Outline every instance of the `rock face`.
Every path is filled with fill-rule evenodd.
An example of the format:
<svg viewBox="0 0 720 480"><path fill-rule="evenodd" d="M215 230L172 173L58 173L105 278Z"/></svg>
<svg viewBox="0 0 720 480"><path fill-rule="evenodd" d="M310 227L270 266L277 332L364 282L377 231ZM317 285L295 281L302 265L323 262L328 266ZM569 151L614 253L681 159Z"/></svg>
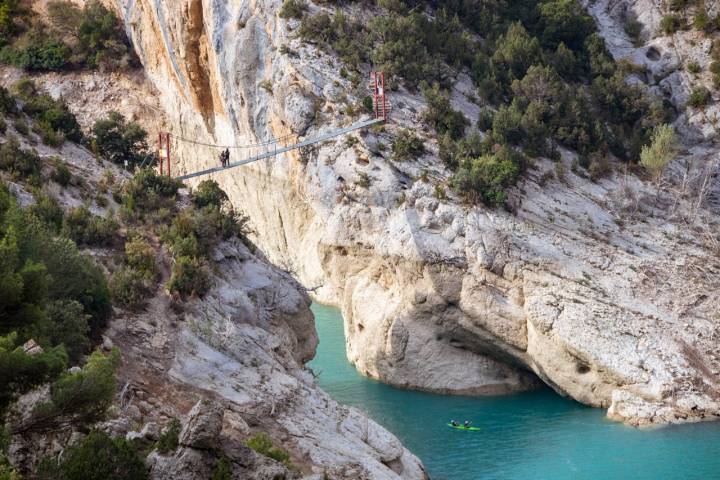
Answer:
<svg viewBox="0 0 720 480"><path fill-rule="evenodd" d="M317 339L307 295L289 275L270 265L239 240L221 243L211 254L215 265L212 289L201 299L192 300L179 306L163 294L152 300L145 313L124 315L113 322L107 336L125 355L121 381L128 386L124 399L123 415L130 415L133 408L139 411L138 422L166 423L169 417L186 418L179 436L179 449L169 454L154 453L149 460L153 479L207 478L220 458L229 458L237 478L270 479L289 474L285 466L253 452L242 444L243 440L258 432L269 433L277 446L292 453L292 463L304 472L325 472L339 479L362 478L388 480L426 478L422 465L394 436L360 413L339 405L320 390L303 364L314 355Z"/></svg>
<svg viewBox="0 0 720 480"><path fill-rule="evenodd" d="M193 480L211 478L220 461L226 461L233 478L239 478L251 480L260 480L280 478L291 478L295 476L286 467L265 457L238 443L236 439L221 436L225 408L217 401L203 399L198 402L189 413L179 438L179 447L173 452L166 454L154 451L147 459L150 469L150 477L156 480Z"/></svg>
<svg viewBox="0 0 720 480"><path fill-rule="evenodd" d="M354 132L355 143L341 139L320 145L316 151L283 156L214 175L236 206L251 217L257 240L271 261L293 272L320 300L343 308L349 358L362 373L397 385L440 392L498 393L534 387L538 377L557 391L590 405L609 408L611 417L637 424L715 419L720 413L719 299L716 290L720 280L717 244L718 190L712 179L714 147L699 143L676 161L672 172L689 172L677 196L670 202L630 174L594 183L570 171L572 153L563 152L562 169L541 161L513 196L515 213L464 207L454 200L437 200L433 183L448 178L433 152L416 162L393 163L384 157L379 144L387 144L399 124L423 133L418 119L423 100L402 90L392 95L393 119L383 132ZM300 42L291 31L298 25L278 18L280 0L180 1L118 0L117 4L149 76L161 94L161 102L176 137L174 161L179 171L188 172L217 165L218 150L180 139L223 145L244 145L329 131L352 120L336 113L361 94L336 73L336 60ZM606 2L595 2L591 8L605 33L618 28ZM642 50L648 59L658 59L658 72L673 69L673 57L658 47ZM682 120L690 139L703 140L708 124ZM460 95L452 101L471 118L477 118L477 107ZM537 182L543 173L557 171L556 180L541 188ZM628 42L621 42L610 49L640 55ZM262 148L232 150L233 160ZM666 85L678 102L681 97L668 75ZM313 105L313 122L304 114Z"/></svg>
<svg viewBox="0 0 720 480"><path fill-rule="evenodd" d="M217 402L209 400L203 399L196 404L189 413L189 418L180 434L179 441L180 445L191 447L198 449L214 449L219 447L218 442L220 433L222 429L222 423L225 408Z"/></svg>

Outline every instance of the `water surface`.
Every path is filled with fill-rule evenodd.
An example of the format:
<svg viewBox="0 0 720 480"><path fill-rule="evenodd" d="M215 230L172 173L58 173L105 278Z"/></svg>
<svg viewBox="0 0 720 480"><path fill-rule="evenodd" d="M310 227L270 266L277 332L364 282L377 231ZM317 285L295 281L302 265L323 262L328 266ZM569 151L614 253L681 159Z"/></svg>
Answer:
<svg viewBox="0 0 720 480"><path fill-rule="evenodd" d="M651 430L639 430L606 420L604 410L589 408L559 396L548 390L498 397L464 397L437 395L397 389L360 376L346 359L342 317L337 309L313 304L320 341L317 356L309 365L319 376L319 385L339 402L358 407L401 439L423 462L433 480L530 479L534 480L597 479L668 480L720 479L720 422L667 427ZM460 421L468 419L483 429L478 432L457 431L445 426L450 417Z"/></svg>

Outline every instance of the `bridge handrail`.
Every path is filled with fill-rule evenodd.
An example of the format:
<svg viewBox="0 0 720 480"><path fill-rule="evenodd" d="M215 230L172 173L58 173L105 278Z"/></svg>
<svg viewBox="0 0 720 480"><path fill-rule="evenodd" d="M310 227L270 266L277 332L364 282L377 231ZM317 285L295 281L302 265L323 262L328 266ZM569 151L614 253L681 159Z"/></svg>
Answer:
<svg viewBox="0 0 720 480"><path fill-rule="evenodd" d="M385 121L383 118L373 118L373 119L362 121L341 129L335 130L303 141L295 144L280 148L273 149L241 161L230 163L226 166L221 166L203 170L175 177L177 179L183 181L188 179L210 174L233 168L251 163L283 153L325 141L338 136ZM277 141L271 143L277 143Z"/></svg>

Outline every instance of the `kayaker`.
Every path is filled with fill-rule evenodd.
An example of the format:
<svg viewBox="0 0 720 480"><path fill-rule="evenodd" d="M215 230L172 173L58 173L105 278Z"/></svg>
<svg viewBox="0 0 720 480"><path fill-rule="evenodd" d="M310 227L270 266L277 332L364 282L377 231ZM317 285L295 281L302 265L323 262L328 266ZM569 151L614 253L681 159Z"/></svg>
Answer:
<svg viewBox="0 0 720 480"><path fill-rule="evenodd" d="M455 427L459 426L458 422L454 421L456 420L451 420L450 423L453 427Z"/></svg>
<svg viewBox="0 0 720 480"><path fill-rule="evenodd" d="M471 423L470 421L466 420L464 423L464 428L469 428Z"/></svg>

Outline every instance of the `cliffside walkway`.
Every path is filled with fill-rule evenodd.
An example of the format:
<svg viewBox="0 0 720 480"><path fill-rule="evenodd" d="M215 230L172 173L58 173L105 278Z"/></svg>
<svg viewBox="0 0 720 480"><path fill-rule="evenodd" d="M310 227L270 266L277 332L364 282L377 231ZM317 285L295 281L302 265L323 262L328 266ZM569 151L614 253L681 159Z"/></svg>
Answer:
<svg viewBox="0 0 720 480"><path fill-rule="evenodd" d="M318 144L347 133L387 121L389 111L391 107L386 97L385 90L385 81L383 72L371 72L371 81L368 87L372 94L373 118L355 123L349 126L318 135L314 137L300 141L295 135L289 135L257 144L227 146L205 143L185 138L166 132L159 132L157 156L160 175L171 175L171 138L178 142L215 148L220 148L224 150L220 157L221 165L216 167L177 176L175 178L182 181L197 177L219 172L276 156L280 154ZM229 149L242 151L247 150L247 157L239 161L229 162Z"/></svg>
<svg viewBox="0 0 720 480"><path fill-rule="evenodd" d="M173 177L181 181L201 176L219 172L273 157L283 153L317 144L353 131L369 127L375 124L384 122L384 118L375 118L353 124L347 127L332 131L295 143L285 146L281 146L282 139L260 145L254 145L249 147L256 148L261 147L266 151L239 161L229 163L225 166L220 166L178 176ZM244 148L242 146L233 148Z"/></svg>

